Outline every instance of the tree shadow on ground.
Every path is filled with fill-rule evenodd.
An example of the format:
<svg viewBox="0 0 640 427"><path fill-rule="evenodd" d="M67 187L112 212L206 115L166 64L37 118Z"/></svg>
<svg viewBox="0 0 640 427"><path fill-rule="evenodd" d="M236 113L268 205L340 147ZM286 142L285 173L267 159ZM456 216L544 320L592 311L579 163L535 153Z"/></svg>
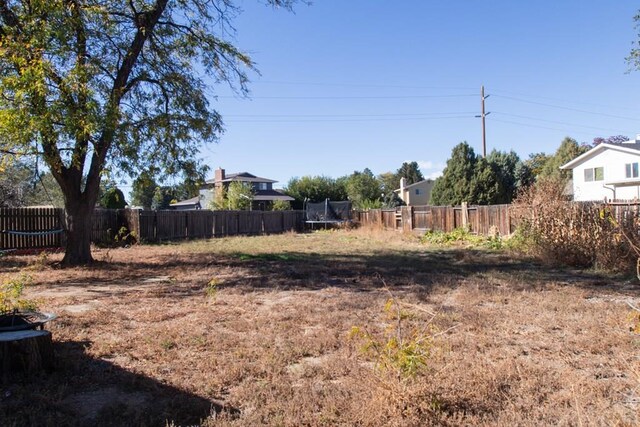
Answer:
<svg viewBox="0 0 640 427"><path fill-rule="evenodd" d="M472 278L480 283L493 283L500 279L519 289L542 289L550 284L569 286L628 295L637 295L640 288L621 276L583 270L544 265L533 259L508 253L460 248L439 250L379 252L360 254L285 252L274 251L270 253L253 254L241 253L228 254L204 253L160 254L152 261L142 261L99 263L86 272L90 275L92 271L112 272L109 278L92 281L90 276L80 283L62 280L57 284L47 284L47 287L65 286L84 287L120 283L119 289L110 289L109 294L127 293L129 287L143 283L147 292L170 295L174 297L188 297L201 292L207 281L221 271L233 272L220 280L219 286L243 291L270 290L319 290L331 287L348 289L354 291L366 291L386 287L397 289L408 287L425 294L436 288L454 288L464 280ZM144 284L147 278L160 275L182 277L174 283ZM202 279L202 274L209 274L207 280ZM190 278L189 271L193 272L194 279Z"/></svg>
<svg viewBox="0 0 640 427"><path fill-rule="evenodd" d="M57 342L53 341L56 358L56 367L52 372L32 374L14 374L0 385L0 417L3 425L30 426L121 426L162 425L196 425L213 413L225 412L234 417L240 412L236 409L224 406L214 399L208 399L185 391L140 374L128 371L104 359L97 359L86 354L85 350L91 342Z"/></svg>

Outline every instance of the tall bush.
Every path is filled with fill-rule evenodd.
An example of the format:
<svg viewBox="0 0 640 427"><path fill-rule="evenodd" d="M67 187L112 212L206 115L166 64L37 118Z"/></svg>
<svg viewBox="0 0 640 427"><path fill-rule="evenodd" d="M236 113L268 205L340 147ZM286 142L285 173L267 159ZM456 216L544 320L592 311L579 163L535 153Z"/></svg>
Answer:
<svg viewBox="0 0 640 427"><path fill-rule="evenodd" d="M598 202L571 202L563 195L564 181L557 179L543 179L521 193L513 206L515 220L519 222L518 231L524 239L527 248L536 255L546 260L578 267L594 267L611 271L629 271L635 267L638 256L634 248L640 247L640 240L636 231L640 222L637 212L626 211L617 215L616 207Z"/></svg>

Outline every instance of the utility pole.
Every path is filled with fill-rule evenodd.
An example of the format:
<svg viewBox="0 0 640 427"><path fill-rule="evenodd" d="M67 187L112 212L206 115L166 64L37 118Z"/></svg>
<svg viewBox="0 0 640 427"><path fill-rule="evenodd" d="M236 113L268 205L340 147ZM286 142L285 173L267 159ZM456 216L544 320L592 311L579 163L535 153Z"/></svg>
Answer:
<svg viewBox="0 0 640 427"><path fill-rule="evenodd" d="M485 99L489 97L489 95L485 96L484 85L481 85L481 115L475 117L481 118L482 122L482 139L483 153L483 157L486 158L486 140L485 119L486 115L490 114L490 112L485 112Z"/></svg>

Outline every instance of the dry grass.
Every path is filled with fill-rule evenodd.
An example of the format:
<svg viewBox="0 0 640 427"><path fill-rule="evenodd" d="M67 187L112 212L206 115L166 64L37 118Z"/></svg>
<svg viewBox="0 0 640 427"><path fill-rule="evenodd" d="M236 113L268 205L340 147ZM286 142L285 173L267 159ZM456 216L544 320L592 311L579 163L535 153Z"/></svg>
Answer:
<svg viewBox="0 0 640 427"><path fill-rule="evenodd" d="M201 423L211 426L283 425L401 425L637 425L640 421L640 338L629 331L627 300L640 305L638 285L588 272L551 269L508 253L424 247L413 238L391 233L357 231L226 239L170 245L95 251L95 258L106 261L91 268L57 270L43 263L31 269L37 257L3 257L0 274L11 275L28 269L36 284L29 294L42 299L42 309L58 313L60 318L51 324L59 366L54 373L15 378L1 386L0 420L2 425L185 425ZM358 341L348 338L352 326L365 326L373 335L389 333L390 321L383 309L390 293L405 306L402 327L409 331L431 321L437 333L427 369L411 378L399 378L391 371L378 370L371 355L362 352Z"/></svg>

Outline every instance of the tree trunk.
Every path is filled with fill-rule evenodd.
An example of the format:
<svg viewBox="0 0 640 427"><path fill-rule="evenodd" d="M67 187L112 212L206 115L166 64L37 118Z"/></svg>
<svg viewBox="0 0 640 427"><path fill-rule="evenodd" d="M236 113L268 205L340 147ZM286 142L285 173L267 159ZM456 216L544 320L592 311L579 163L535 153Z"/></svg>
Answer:
<svg viewBox="0 0 640 427"><path fill-rule="evenodd" d="M91 238L92 224L93 202L89 208L87 202L84 200L74 203L67 203L66 210L67 239L66 242L65 255L61 263L66 266L85 265L92 263L93 259L91 253Z"/></svg>

